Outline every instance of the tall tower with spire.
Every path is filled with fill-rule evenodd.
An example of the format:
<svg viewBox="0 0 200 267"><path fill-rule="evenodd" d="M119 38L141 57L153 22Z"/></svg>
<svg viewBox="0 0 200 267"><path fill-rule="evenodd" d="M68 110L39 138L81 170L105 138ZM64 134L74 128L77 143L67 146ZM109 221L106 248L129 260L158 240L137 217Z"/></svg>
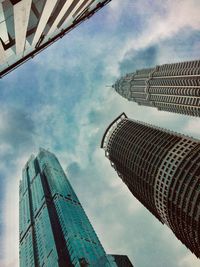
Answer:
<svg viewBox="0 0 200 267"><path fill-rule="evenodd" d="M132 194L161 222L169 227L173 231L177 238L200 259L200 141L189 137L127 118L126 114L123 113L118 117L109 125L104 134L101 145L105 152L106 157L110 160L112 168L114 167L118 175L128 187Z"/></svg>
<svg viewBox="0 0 200 267"><path fill-rule="evenodd" d="M136 72L128 74L117 81L113 86L117 93L130 101L134 101L140 105L155 107L159 110L183 114L200 117L200 60L194 61L160 65L152 68L137 70Z"/></svg>
<svg viewBox="0 0 200 267"><path fill-rule="evenodd" d="M126 266L120 264L115 258L106 254L85 212L55 155L43 149L41 149L37 157L32 156L26 164L23 170L23 176L20 182L20 210L19 214L20 252L20 267L74 267L85 267L89 266L98 267L106 267ZM119 255L118 259L125 257ZM132 264L127 266L133 267Z"/></svg>

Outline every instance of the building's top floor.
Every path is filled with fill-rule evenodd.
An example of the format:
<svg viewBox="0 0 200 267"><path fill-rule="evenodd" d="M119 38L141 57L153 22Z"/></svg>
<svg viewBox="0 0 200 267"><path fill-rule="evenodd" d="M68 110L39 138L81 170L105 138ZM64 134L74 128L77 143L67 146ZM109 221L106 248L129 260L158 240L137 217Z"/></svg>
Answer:
<svg viewBox="0 0 200 267"><path fill-rule="evenodd" d="M38 53L63 36L83 21L88 18L109 2L112 0L1 0L0 3L0 77L2 77L9 72L20 65L24 62L38 54Z"/></svg>

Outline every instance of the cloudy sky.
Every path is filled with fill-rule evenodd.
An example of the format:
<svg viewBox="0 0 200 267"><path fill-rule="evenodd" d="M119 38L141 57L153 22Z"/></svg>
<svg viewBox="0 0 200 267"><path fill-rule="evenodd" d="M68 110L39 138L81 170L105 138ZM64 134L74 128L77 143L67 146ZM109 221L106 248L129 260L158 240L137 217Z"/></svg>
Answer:
<svg viewBox="0 0 200 267"><path fill-rule="evenodd" d="M200 51L200 0L168 0L164 1L142 0L113 0L110 4L70 33L36 57L8 75L0 81L0 199L0 267L18 267L18 185L22 169L27 160L32 153L37 153L39 147L43 147L55 153L63 166L105 249L109 253L127 254L136 267L198 267L200 263L174 236L170 230L155 219L132 195L111 167L104 155L104 151L100 149L100 141L106 127L117 115L124 111L128 117L157 125L195 137L200 138L200 119L158 111L152 108L138 106L134 103L130 103L115 93L112 89L105 86L111 84L123 74L145 67L166 63L188 60L199 59Z"/></svg>

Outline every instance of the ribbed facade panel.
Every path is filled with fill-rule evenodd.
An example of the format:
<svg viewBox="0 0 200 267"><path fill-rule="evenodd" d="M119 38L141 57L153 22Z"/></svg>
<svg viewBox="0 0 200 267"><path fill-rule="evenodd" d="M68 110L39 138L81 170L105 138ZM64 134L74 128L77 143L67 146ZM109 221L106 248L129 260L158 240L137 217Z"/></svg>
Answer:
<svg viewBox="0 0 200 267"><path fill-rule="evenodd" d="M32 156L29 161L28 167L27 170L28 173L26 174L29 176L30 184L35 177L36 175L35 165L34 163L34 159Z"/></svg>
<svg viewBox="0 0 200 267"><path fill-rule="evenodd" d="M20 197L21 199L26 191L27 189L28 191L28 183L26 175L26 171L24 169L22 172L22 180L20 182L20 191L19 189L20 193Z"/></svg>
<svg viewBox="0 0 200 267"><path fill-rule="evenodd" d="M78 200L70 184L67 179L65 174L58 161L53 154L49 153L47 155L46 151L42 150L41 151L38 156L38 162L40 170L43 170L43 174L46 177L52 198L54 195L58 193L65 197L69 195L73 195L73 198Z"/></svg>
<svg viewBox="0 0 200 267"><path fill-rule="evenodd" d="M108 158L120 177L126 184L134 196L155 216L163 223L167 224L172 230L180 241L186 245L197 257L200 257L200 166L200 141L153 126L128 119L124 113L123 113L109 125L103 137L101 147L105 149L105 153Z"/></svg>
<svg viewBox="0 0 200 267"><path fill-rule="evenodd" d="M32 180L31 187L32 196L34 200L32 204L33 214L35 218L36 216L39 211L44 204L45 202L45 198L44 191L42 185L41 176L40 174L36 174L38 175Z"/></svg>
<svg viewBox="0 0 200 267"><path fill-rule="evenodd" d="M64 237L66 241L69 251L72 263L75 267L78 264L79 260L85 256L85 260L92 265L102 256L105 256L105 253L84 211L80 203L75 199L74 201L73 197L69 196L66 198L59 196L55 197L55 205L58 215L59 219L62 223L61 225ZM110 266L107 261L105 266Z"/></svg>
<svg viewBox="0 0 200 267"><path fill-rule="evenodd" d="M29 197L29 193L27 190L26 192L21 199L19 203L19 213L20 219L19 228L20 238L25 234L27 230L31 225L31 219L30 208Z"/></svg>
<svg viewBox="0 0 200 267"><path fill-rule="evenodd" d="M128 100L136 102L141 105L156 107L160 110L200 117L200 60L195 61L185 62L180 63L168 64L157 66L155 68L139 70L134 73L128 74L117 81L113 86L117 92Z"/></svg>
<svg viewBox="0 0 200 267"><path fill-rule="evenodd" d="M33 239L32 226L28 231L23 239L20 243L20 256L19 254L20 260L20 267L34 267L36 266L34 254L33 245Z"/></svg>
<svg viewBox="0 0 200 267"><path fill-rule="evenodd" d="M58 262L58 256L55 243L54 241L54 237L52 231L51 224L47 207L48 206L44 205L37 216L35 220L35 237L36 235L35 243L37 247L38 254L38 265L41 266L50 267L52 266L59 267Z"/></svg>
<svg viewBox="0 0 200 267"><path fill-rule="evenodd" d="M186 244L188 248L200 258L200 193L200 144L197 144L193 150L188 152L185 160L181 162L179 167L175 174L171 185L171 189L169 193L168 203L169 209L168 213L172 227L176 230L175 234L181 241L186 240ZM176 203L176 205L173 204Z"/></svg>
<svg viewBox="0 0 200 267"><path fill-rule="evenodd" d="M134 195L157 217L160 219L154 204L154 182L157 171L164 157L169 149L180 140L180 137L173 136L166 132L160 132L154 128L150 128L146 125L131 121L127 119L123 119L118 125L118 126L111 136L106 150L109 154L109 158L114 164L118 173Z"/></svg>

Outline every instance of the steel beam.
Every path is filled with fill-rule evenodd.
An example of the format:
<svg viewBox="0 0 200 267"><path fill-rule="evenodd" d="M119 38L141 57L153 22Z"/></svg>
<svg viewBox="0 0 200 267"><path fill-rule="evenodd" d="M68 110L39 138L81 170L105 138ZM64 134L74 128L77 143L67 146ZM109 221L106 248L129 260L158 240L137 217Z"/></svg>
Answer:
<svg viewBox="0 0 200 267"><path fill-rule="evenodd" d="M73 0L67 0L60 12L52 25L48 33L48 35L46 38L45 37L44 43L48 38L49 35L49 37L50 37L57 28L57 26L60 21L68 10L70 6L71 6L73 2L76 2Z"/></svg>
<svg viewBox="0 0 200 267"><path fill-rule="evenodd" d="M79 5L79 9L78 7L74 13L73 13L72 17L75 18L83 11L83 9L88 7L96 0L84 0L80 6Z"/></svg>
<svg viewBox="0 0 200 267"><path fill-rule="evenodd" d="M42 14L40 18L40 20L38 24L36 32L33 39L32 44L33 45L35 46L39 40L43 31L54 8L57 2L57 0L47 0L44 7Z"/></svg>
<svg viewBox="0 0 200 267"><path fill-rule="evenodd" d="M6 56L5 51L2 44L1 39L0 41L0 65L2 65L6 63Z"/></svg>
<svg viewBox="0 0 200 267"><path fill-rule="evenodd" d="M86 1L84 0L80 0L69 14L67 14L67 16L60 21L58 25L59 28L63 27L65 28L64 24L65 25L67 25L70 21L71 19L73 22L73 15L76 11L80 9L79 14L85 6L86 5ZM84 2L84 7L83 5ZM80 8L81 6L81 10Z"/></svg>
<svg viewBox="0 0 200 267"><path fill-rule="evenodd" d="M4 12L3 7L1 1L0 3L0 37L2 41L6 44L9 43L9 39L7 31L7 25L6 27Z"/></svg>
<svg viewBox="0 0 200 267"><path fill-rule="evenodd" d="M15 37L16 49L16 53L17 55L24 52L25 45L26 41L26 36L29 19L31 7L32 0L22 0L13 6L14 18Z"/></svg>

